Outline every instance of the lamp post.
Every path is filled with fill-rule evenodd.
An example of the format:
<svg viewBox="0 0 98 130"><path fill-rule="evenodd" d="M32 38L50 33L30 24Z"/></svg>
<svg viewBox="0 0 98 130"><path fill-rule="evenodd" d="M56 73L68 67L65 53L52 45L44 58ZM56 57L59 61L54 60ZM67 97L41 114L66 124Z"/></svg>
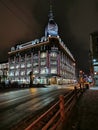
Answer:
<svg viewBox="0 0 98 130"><path fill-rule="evenodd" d="M30 75L30 86L34 85L33 84L33 80L34 82L35 74L34 76L32 70L29 75Z"/></svg>
<svg viewBox="0 0 98 130"><path fill-rule="evenodd" d="M48 80L47 75L49 74L49 70L48 67L45 67L45 68L46 80L46 81L48 85Z"/></svg>
<svg viewBox="0 0 98 130"><path fill-rule="evenodd" d="M79 72L79 80L80 88L83 87L84 87L84 83L83 76L84 73L81 69Z"/></svg>

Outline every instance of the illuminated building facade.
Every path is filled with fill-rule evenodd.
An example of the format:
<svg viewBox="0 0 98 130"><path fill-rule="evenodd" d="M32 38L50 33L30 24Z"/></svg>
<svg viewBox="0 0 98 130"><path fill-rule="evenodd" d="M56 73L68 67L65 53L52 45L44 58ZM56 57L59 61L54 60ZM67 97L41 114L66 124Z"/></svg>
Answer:
<svg viewBox="0 0 98 130"><path fill-rule="evenodd" d="M98 85L98 32L93 32L95 33L91 33L90 36L90 71L92 76L94 77L95 85Z"/></svg>
<svg viewBox="0 0 98 130"><path fill-rule="evenodd" d="M75 61L72 54L66 46L61 39L58 34L58 27L53 18L52 8L50 5L49 20L47 27L45 29L45 36L40 39L36 39L33 41L32 41L15 46L17 47L12 47L10 52L8 53L9 55L9 77L12 82L17 81L21 83L30 83L30 75L33 81L33 84L62 84L71 83L74 81L75 77Z"/></svg>
<svg viewBox="0 0 98 130"><path fill-rule="evenodd" d="M5 82L8 80L8 72L9 64L7 63L0 63L0 83Z"/></svg>

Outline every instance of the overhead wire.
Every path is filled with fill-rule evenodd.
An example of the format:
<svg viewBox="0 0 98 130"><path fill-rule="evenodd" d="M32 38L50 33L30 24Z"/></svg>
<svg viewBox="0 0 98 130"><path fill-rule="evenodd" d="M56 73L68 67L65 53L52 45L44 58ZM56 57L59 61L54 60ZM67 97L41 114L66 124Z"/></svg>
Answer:
<svg viewBox="0 0 98 130"><path fill-rule="evenodd" d="M17 4L13 1L15 0L12 0L11 3L12 4L16 7L14 8L16 8L23 14L29 18L30 18L30 14L26 14L28 13L24 11L20 6L16 5ZM31 22L30 21L30 23L31 23Z"/></svg>
<svg viewBox="0 0 98 130"><path fill-rule="evenodd" d="M0 0L0 3L5 7L18 19L23 23L29 28L32 30L32 26L31 26L25 22L22 18L23 17L18 17L20 16L16 14L15 11L14 11L2 0Z"/></svg>

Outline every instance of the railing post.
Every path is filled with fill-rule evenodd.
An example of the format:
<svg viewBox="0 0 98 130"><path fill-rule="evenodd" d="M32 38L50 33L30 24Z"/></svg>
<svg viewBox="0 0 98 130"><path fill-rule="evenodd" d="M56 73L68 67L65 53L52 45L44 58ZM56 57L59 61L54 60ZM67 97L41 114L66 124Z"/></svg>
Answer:
<svg viewBox="0 0 98 130"><path fill-rule="evenodd" d="M77 87L78 86L74 86L74 89L76 100L79 98L79 91Z"/></svg>
<svg viewBox="0 0 98 130"><path fill-rule="evenodd" d="M81 83L81 87L80 90L82 94L84 91L84 83Z"/></svg>
<svg viewBox="0 0 98 130"><path fill-rule="evenodd" d="M74 88L75 92L77 92L77 87L75 85Z"/></svg>
<svg viewBox="0 0 98 130"><path fill-rule="evenodd" d="M78 87L74 86L74 90L76 97L77 95L77 88Z"/></svg>
<svg viewBox="0 0 98 130"><path fill-rule="evenodd" d="M60 112L62 123L65 119L65 115L64 104L64 96L62 95L59 96L60 102Z"/></svg>

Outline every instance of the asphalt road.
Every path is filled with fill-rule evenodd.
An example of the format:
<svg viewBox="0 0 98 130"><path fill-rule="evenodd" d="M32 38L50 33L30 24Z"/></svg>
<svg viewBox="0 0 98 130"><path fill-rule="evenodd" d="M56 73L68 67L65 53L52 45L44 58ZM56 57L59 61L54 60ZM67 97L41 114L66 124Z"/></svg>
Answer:
<svg viewBox="0 0 98 130"><path fill-rule="evenodd" d="M7 130L11 128L13 126L19 123L19 122L32 114L32 117L39 109L39 111L41 110L54 100L59 97L60 94L68 93L70 90L65 88L61 89L63 88L52 87L54 88L49 87L47 88L29 88L16 90L12 91L4 92L0 93L0 130Z"/></svg>

